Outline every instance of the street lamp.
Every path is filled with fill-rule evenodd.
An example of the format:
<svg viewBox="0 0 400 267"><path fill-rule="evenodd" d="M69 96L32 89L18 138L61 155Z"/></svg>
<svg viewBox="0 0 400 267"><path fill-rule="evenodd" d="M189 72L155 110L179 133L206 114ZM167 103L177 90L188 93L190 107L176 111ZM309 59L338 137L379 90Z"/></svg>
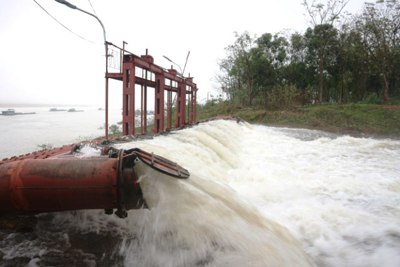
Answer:
<svg viewBox="0 0 400 267"><path fill-rule="evenodd" d="M108 139L108 80L107 76L108 72L108 47L107 43L105 27L104 26L100 19L95 15L91 13L81 9L74 5L64 0L54 0L57 2L61 4L63 4L72 9L75 9L93 17L99 22L102 28L103 32L104 43L105 49L106 67L105 74L106 72L105 79L105 108L105 138Z"/></svg>
<svg viewBox="0 0 400 267"><path fill-rule="evenodd" d="M95 18L100 24L102 28L103 32L104 43L106 44L106 33L105 28L103 24L99 18L93 14L81 9L74 5L64 0L54 0L57 2L65 5L72 9L74 9L78 10Z"/></svg>
<svg viewBox="0 0 400 267"><path fill-rule="evenodd" d="M179 64L176 63L166 56L164 54L163 57L175 65L179 68L181 72L180 72L183 77L184 75L185 69L187 64L190 53L190 51L188 51L188 52L185 63L183 71L182 69L179 65Z"/></svg>
<svg viewBox="0 0 400 267"><path fill-rule="evenodd" d="M164 55L162 56L170 62L177 66L180 70L180 72L183 76L182 69L177 63L176 63L166 56Z"/></svg>

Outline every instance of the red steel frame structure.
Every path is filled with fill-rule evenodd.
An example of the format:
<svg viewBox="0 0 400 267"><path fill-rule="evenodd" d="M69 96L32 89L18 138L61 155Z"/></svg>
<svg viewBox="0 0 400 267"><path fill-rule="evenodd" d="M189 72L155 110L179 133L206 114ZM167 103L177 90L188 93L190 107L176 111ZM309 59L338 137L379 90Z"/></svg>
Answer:
<svg viewBox="0 0 400 267"><path fill-rule="evenodd" d="M110 45L120 50L121 58L121 66L119 72L108 72L108 67L106 70L106 105L105 109L106 113L106 139L108 139L108 79L113 79L122 81L122 94L123 108L122 121L123 125L122 129L123 135L147 134L147 102L148 90L154 89L154 122L153 133L155 134L183 127L197 122L196 110L197 86L193 81L193 77L185 77L181 75L173 68L167 70L155 64L152 56L148 54L146 49L146 55L138 56L125 50L125 42L122 49L111 43L107 42L107 47ZM141 116L139 126L135 125L135 101L136 85L140 85L141 106L140 111ZM173 119L173 105L172 94L175 93L176 99L174 125L172 125ZM140 125L140 132L136 132L139 127Z"/></svg>
<svg viewBox="0 0 400 267"><path fill-rule="evenodd" d="M166 159L138 149L113 151L106 149L103 154L109 156L91 157L80 159L73 155L80 147L73 145L68 145L59 148L40 151L0 161L0 214L10 214L46 212L79 209L105 209L107 214L111 214L117 208L115 214L122 218L127 216L126 210L145 207L145 203L134 168L134 162L138 159L157 170L180 179L187 179L190 173L176 164ZM155 64L152 56L148 55L137 56L106 41L105 104L105 138L108 139L108 83L110 78L122 81L123 87L122 93L123 107L123 135L147 134L147 96L148 90L154 89L154 122L153 133L160 133L175 128L181 128L186 125L196 123L196 105L197 87L190 76L186 78L179 74L173 68L166 70ZM109 56L108 52L109 44L119 49L122 57L120 71L116 73L109 73L108 68ZM135 85L140 85L141 106L140 133L136 133L135 124ZM175 122L172 126L173 107L172 93L176 94L175 117ZM142 76L137 74L138 69Z"/></svg>

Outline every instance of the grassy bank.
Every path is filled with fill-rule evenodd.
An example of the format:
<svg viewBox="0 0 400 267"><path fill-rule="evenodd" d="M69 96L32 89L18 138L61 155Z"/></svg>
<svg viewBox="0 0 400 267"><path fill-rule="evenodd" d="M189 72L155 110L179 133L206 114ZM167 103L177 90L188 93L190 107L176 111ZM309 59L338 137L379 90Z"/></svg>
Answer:
<svg viewBox="0 0 400 267"><path fill-rule="evenodd" d="M385 136L396 138L400 138L400 105L395 105L357 104L350 104L340 105L336 104L318 105L295 107L283 110L268 110L258 107L247 107L245 108L231 105L227 103L209 103L199 108L199 119L205 119L221 115L228 115L237 116L251 123L259 123L267 125L305 128L316 129L339 133L343 133L356 135L361 134Z"/></svg>

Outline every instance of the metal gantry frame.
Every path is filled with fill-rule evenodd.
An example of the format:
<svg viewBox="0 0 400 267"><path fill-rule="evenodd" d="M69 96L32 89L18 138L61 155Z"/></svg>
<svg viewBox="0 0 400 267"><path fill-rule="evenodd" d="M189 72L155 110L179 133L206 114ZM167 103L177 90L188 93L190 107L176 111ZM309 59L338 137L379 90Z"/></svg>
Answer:
<svg viewBox="0 0 400 267"><path fill-rule="evenodd" d="M148 90L154 90L154 116L152 132L155 134L179 128L196 123L196 110L197 86L193 81L193 77L185 77L180 74L173 68L167 70L155 64L152 56L148 54L147 49L145 55L138 56L126 50L124 41L123 49L107 41L107 47L112 46L120 50L122 60L119 72L109 72L106 68L106 117L108 119L108 79L113 79L122 81L122 99L123 103L122 120L122 131L123 135L130 135L147 134L148 119L147 121L148 107L147 108L148 97ZM135 107L136 85L140 85L140 124L136 125L135 120L137 107ZM174 93L176 101L175 106L172 97ZM108 122L106 119L106 128L108 128ZM108 139L108 135L106 130L106 139ZM138 70L141 74L136 74Z"/></svg>
<svg viewBox="0 0 400 267"><path fill-rule="evenodd" d="M107 41L105 28L102 22L96 15L81 9L65 0L54 0L72 9L78 10L95 18L100 24L102 28L105 48L105 56L106 60L105 73L105 139L108 139L108 114L109 78L123 81L123 135L135 135L135 85L139 84L141 87L140 131L142 135L147 133L147 97L148 87L153 87L155 90L154 109L154 122L153 133L159 133L175 128L180 128L188 124L192 124L196 122L196 101L197 87L192 77L185 78L183 75L190 52L188 52L185 65L182 74L178 74L173 68L166 70L155 64L153 57L149 55L146 48L146 55L139 57L125 50L125 46L126 42L123 42L123 47L121 48ZM109 56L109 45L119 49L121 61L120 72L111 74L108 70ZM171 98L174 91L177 96L177 102L175 106L176 120L172 127L172 114L174 110ZM164 92L167 91L167 107L166 111L167 119L167 126L165 126L165 121ZM136 68L142 68L142 77L136 76ZM155 75L155 80L148 77L148 72ZM172 60L165 56L163 57L175 64ZM166 80L170 80L169 85L166 84ZM177 84L176 88L172 84Z"/></svg>

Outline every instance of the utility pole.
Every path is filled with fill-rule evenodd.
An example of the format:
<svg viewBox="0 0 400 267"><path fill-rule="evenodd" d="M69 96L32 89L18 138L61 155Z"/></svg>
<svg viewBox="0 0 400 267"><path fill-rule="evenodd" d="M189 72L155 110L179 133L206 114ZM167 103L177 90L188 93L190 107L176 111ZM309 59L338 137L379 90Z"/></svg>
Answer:
<svg viewBox="0 0 400 267"><path fill-rule="evenodd" d="M106 33L105 28L103 24L99 18L95 15L91 13L81 9L74 5L64 0L54 0L57 2L61 4L63 4L72 9L74 9L82 12L93 17L99 22L101 26L103 31L103 35L105 50L105 102L105 138L107 141L108 137L108 76L107 78L108 72L108 45L106 37Z"/></svg>

